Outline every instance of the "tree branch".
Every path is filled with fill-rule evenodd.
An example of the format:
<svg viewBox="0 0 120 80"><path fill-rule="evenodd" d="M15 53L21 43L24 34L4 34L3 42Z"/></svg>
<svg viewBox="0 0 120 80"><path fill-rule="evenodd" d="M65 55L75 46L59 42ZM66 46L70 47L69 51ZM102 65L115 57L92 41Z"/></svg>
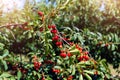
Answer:
<svg viewBox="0 0 120 80"><path fill-rule="evenodd" d="M0 29L5 27L16 26L24 26L28 24L26 23L15 23L17 24L12 24L4 25L0 26Z"/></svg>

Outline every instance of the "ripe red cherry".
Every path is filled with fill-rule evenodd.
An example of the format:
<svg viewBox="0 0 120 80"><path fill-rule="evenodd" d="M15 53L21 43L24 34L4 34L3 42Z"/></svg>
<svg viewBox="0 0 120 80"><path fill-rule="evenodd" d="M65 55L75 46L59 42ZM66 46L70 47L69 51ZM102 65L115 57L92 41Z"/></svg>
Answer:
<svg viewBox="0 0 120 80"><path fill-rule="evenodd" d="M50 25L48 25L49 30L51 28L53 27Z"/></svg>
<svg viewBox="0 0 120 80"><path fill-rule="evenodd" d="M86 55L90 52L87 51L85 51L84 54Z"/></svg>
<svg viewBox="0 0 120 80"><path fill-rule="evenodd" d="M59 36L55 35L52 39L53 41L57 41L59 38Z"/></svg>
<svg viewBox="0 0 120 80"><path fill-rule="evenodd" d="M40 27L40 32L41 32L45 29L43 27Z"/></svg>
<svg viewBox="0 0 120 80"><path fill-rule="evenodd" d="M73 78L74 77L70 75L67 79L68 80L72 80Z"/></svg>
<svg viewBox="0 0 120 80"><path fill-rule="evenodd" d="M56 26L54 25L50 26L53 28L51 29L56 29Z"/></svg>
<svg viewBox="0 0 120 80"><path fill-rule="evenodd" d="M52 69L52 71L58 74L59 72L60 74L60 70L58 69Z"/></svg>
<svg viewBox="0 0 120 80"><path fill-rule="evenodd" d="M62 45L62 42L56 42L57 47L58 46Z"/></svg>
<svg viewBox="0 0 120 80"><path fill-rule="evenodd" d="M106 42L105 47L108 47L110 45L107 43Z"/></svg>
<svg viewBox="0 0 120 80"><path fill-rule="evenodd" d="M72 55L69 51L67 54L68 57L71 57Z"/></svg>
<svg viewBox="0 0 120 80"><path fill-rule="evenodd" d="M34 62L34 67L36 70L40 70L39 69L41 65L41 63L39 62Z"/></svg>
<svg viewBox="0 0 120 80"><path fill-rule="evenodd" d="M85 55L82 57L86 60L90 59L89 58L89 56Z"/></svg>
<svg viewBox="0 0 120 80"><path fill-rule="evenodd" d="M51 33L56 34L57 32L57 30L51 30Z"/></svg>
<svg viewBox="0 0 120 80"><path fill-rule="evenodd" d="M63 59L64 58L68 55L65 53L60 53L60 55Z"/></svg>
<svg viewBox="0 0 120 80"><path fill-rule="evenodd" d="M41 16L43 16L43 12L39 11L38 10L38 15Z"/></svg>
<svg viewBox="0 0 120 80"><path fill-rule="evenodd" d="M80 46L78 49L80 52L80 54L83 50L82 46L81 48Z"/></svg>
<svg viewBox="0 0 120 80"><path fill-rule="evenodd" d="M83 56L80 56L78 59L78 61L82 61L83 60Z"/></svg>

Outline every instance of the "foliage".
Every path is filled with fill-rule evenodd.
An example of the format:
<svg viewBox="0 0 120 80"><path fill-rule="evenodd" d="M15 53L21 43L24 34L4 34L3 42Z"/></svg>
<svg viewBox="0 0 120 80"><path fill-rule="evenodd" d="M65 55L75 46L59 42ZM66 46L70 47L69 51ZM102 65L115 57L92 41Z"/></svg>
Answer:
<svg viewBox="0 0 120 80"><path fill-rule="evenodd" d="M75 28L71 29L68 27L62 27L61 31L65 31L63 32L68 35L66 36L71 38L70 39L70 40L76 43L81 43L82 45L83 46L90 52L91 56L98 60L100 59L104 59L104 57L107 61L108 62L113 64L114 68L118 68L119 67L120 59L119 61L120 56L119 53L120 53L119 49L120 43L119 44L120 40L120 39L117 34L109 33L111 34L105 35L104 35L98 32L95 33L88 30L89 29L79 30L80 29L73 27Z"/></svg>
<svg viewBox="0 0 120 80"><path fill-rule="evenodd" d="M79 44L70 43L65 37L61 36L65 34L59 33L55 25L53 25L48 27L51 28L52 26L52 29L49 29L46 33L46 31L39 30L34 31L34 36L27 37L29 38L23 37L26 42L24 42L18 38L15 38L19 40L18 42L11 42L10 49L9 48L10 53L12 53L8 59L7 55L9 54L8 50L5 49L3 52L5 59L5 63L2 65L5 65L5 70L1 69L2 73L0 77L3 78L16 79L20 80L21 79L28 80L32 79L33 80L40 79L55 80L59 79L61 80L66 79L64 80L79 79L86 79L90 80L95 79L110 79L109 69L108 68L105 60L101 60L96 62L94 59L89 57L88 54L85 49L79 46ZM47 34L47 41L48 41L47 45L46 44L44 39L46 34ZM1 50L3 50L4 44L1 43ZM47 46L48 46L48 52L50 53L46 53L46 46ZM26 56L23 58L21 55L21 54L25 54ZM5 73L7 72L3 73L2 72L7 71L11 74ZM30 31L28 30L24 31L22 30L21 31L26 32ZM20 36L27 36L27 34L22 35ZM17 56L18 52L19 54L20 52L20 56ZM31 41L32 38L33 41ZM15 77L12 76L14 75Z"/></svg>
<svg viewBox="0 0 120 80"><path fill-rule="evenodd" d="M32 6L33 10L26 6L25 10L21 11L20 17L14 22L14 18L13 21L14 23L18 23L12 25L11 21L10 24L1 27L0 42L0 53L1 51L0 60L0 79L25 80L79 80L85 80L83 79L89 80L112 79L109 68L108 67L105 59L101 59L103 58L107 58L101 53L105 52L105 54L109 53L112 54L108 57L111 58L111 55L114 55L114 59L111 59L112 62L115 59L118 64L120 60L116 59L119 58L119 44L115 44L120 40L116 34L104 35L100 33L93 33L86 29L84 30L79 31L79 29L75 27L74 27L77 20L76 19L74 23L69 21L67 22L63 20L67 20L66 16L68 16L70 19L69 15L64 13L65 9L69 13L69 9L73 10L72 9L75 4L78 4L77 0L56 0L56 4L54 0L51 4L46 5L43 1L41 4L37 5L38 9L35 8L37 7L33 7ZM102 41L103 45L97 46L95 46L99 44L99 41ZM71 26L75 28L69 28L65 27L65 28L62 26ZM108 47L104 48L106 45L106 43L109 43ZM88 22L85 22L86 25L89 21L86 19ZM85 3L83 2L85 1L81 2L79 3ZM57 5L52 5L53 3ZM22 14L24 14L25 13L24 17ZM71 16L73 17L72 13ZM64 17L62 16L67 15ZM98 56L94 55L97 54ZM99 35L100 37L97 36ZM107 50L106 52L104 51ZM93 59L95 58L96 60Z"/></svg>

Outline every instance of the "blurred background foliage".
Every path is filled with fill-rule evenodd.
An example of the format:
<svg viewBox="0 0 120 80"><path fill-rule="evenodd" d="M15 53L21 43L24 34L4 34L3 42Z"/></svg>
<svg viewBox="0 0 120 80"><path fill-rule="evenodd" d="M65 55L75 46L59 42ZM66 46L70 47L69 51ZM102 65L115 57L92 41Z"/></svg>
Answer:
<svg viewBox="0 0 120 80"><path fill-rule="evenodd" d="M75 26L79 28L79 29L88 28L93 31L97 31L101 32L105 34L108 34L110 32L115 33L119 35L120 35L120 29L117 28L119 28L120 20L119 18L120 14L120 9L119 11L120 5L120 1L118 0L71 0L70 2L63 10L59 11L58 15L55 19L55 23L57 24L61 23L60 27L61 26L67 26L71 27ZM21 22L34 20L32 19L36 17L33 17L33 15L34 11L39 10L45 10L44 13L46 13L51 9L49 8L56 7L59 3L59 1L55 0L47 0L49 1L43 0L39 2L37 3L36 4L35 0L26 0L26 2L24 8L21 10L14 9L12 12L6 14L2 14L2 9L0 12L1 14L0 19L0 25L8 23L16 23ZM63 1L65 0L61 0L61 2ZM67 0L68 2L70 1L68 0ZM60 6L62 6L61 4Z"/></svg>

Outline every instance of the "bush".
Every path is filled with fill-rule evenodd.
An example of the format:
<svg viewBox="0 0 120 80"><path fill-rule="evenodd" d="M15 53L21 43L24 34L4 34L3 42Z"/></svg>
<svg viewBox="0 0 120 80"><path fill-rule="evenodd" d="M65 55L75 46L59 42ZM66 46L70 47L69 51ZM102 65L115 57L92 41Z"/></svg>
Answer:
<svg viewBox="0 0 120 80"><path fill-rule="evenodd" d="M70 0L64 1L65 0L61 1L58 1L56 6L51 6L51 4L47 6L43 3L42 2L40 10L32 13L32 10L30 10L31 14L26 17L30 20L27 21L25 18L25 23L15 24L9 24L5 26L2 26L0 37L0 53L1 51L0 58L0 77L1 79L24 80L55 80L75 80L79 79L82 80L87 79L85 80L104 79L112 79L109 68L108 67L105 59L97 59L100 58L102 52L101 48L95 52L93 50L95 45L96 45L100 42L96 40L97 35L101 35L100 34L93 33L87 30L83 30L83 32L79 32L79 29L75 28L72 29L76 29L74 31L70 28L65 27L65 28L60 26L66 26L65 24L61 24L58 18L60 14L61 16L61 11L65 9L68 5L73 3L73 1L68 1ZM102 36L99 40L106 44L108 38L105 38L106 40L104 41L102 40L107 36ZM115 45L107 51L116 51L117 49L116 45ZM119 42L119 39L115 38L115 42ZM97 58L94 54L96 53L98 54ZM96 57L95 61L92 57ZM110 40L114 40L111 37ZM109 44L112 45L114 44Z"/></svg>

